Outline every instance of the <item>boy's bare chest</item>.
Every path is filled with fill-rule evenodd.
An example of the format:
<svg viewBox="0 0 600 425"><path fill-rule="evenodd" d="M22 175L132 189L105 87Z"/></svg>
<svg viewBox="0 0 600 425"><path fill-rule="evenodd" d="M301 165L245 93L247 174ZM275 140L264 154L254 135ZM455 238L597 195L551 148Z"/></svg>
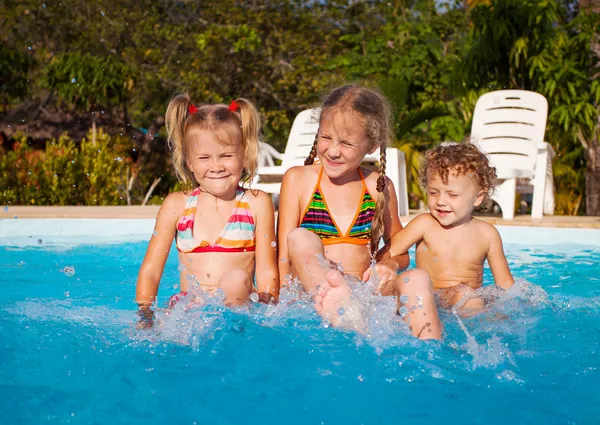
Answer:
<svg viewBox="0 0 600 425"><path fill-rule="evenodd" d="M417 252L420 257L434 263L445 264L453 264L458 265L462 263L472 265L483 264L487 255L487 245L479 232L469 229L463 229L452 231L442 229L426 234L421 244L417 247Z"/></svg>

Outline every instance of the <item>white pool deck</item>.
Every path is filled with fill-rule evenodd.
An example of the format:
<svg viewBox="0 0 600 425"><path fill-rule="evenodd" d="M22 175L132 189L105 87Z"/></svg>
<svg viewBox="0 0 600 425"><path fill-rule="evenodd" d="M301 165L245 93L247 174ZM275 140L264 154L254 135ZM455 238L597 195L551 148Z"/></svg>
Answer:
<svg viewBox="0 0 600 425"><path fill-rule="evenodd" d="M131 242L148 240L153 230L155 217L159 209L159 206L112 206L108 207L54 206L9 206L8 211L0 208L0 245L36 245L39 239L49 238L56 244L107 243ZM555 216L534 220L529 216L519 216L510 221L495 217L478 217L497 226L505 243L551 245L569 243L600 247L600 217ZM404 226L419 213L414 211L411 215L400 217Z"/></svg>

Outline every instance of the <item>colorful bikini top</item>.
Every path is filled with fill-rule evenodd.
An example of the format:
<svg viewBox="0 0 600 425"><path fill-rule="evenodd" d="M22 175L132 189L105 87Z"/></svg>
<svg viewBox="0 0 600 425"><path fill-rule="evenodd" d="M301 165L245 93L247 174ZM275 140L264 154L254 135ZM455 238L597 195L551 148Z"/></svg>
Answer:
<svg viewBox="0 0 600 425"><path fill-rule="evenodd" d="M300 227L307 229L316 234L321 238L323 245L329 245L345 243L359 245L367 245L371 239L371 227L375 211L376 203L368 191L362 173L359 168L358 170L363 186L363 196L357 210L356 214L347 234L343 236L339 228L330 213L320 185L323 172L323 168L321 168L316 185L309 203L306 208L301 220Z"/></svg>
<svg viewBox="0 0 600 425"><path fill-rule="evenodd" d="M177 223L176 245L179 251L185 253L218 252L235 252L254 251L256 242L255 237L255 225L251 209L246 197L246 193L244 189L238 187L236 191L235 203L232 214L214 244L207 241L199 241L193 237L193 231L197 208L198 196L200 193L200 188L195 188L187 198L185 208Z"/></svg>

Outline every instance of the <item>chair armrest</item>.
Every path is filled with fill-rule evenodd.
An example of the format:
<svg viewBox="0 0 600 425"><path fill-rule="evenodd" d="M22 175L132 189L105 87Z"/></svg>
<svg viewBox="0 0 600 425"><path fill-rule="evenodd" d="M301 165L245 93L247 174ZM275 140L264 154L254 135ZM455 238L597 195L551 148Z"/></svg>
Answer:
<svg viewBox="0 0 600 425"><path fill-rule="evenodd" d="M257 168L257 175L259 176L263 175L264 176L282 176L286 172L288 168L287 167L277 166L262 166Z"/></svg>
<svg viewBox="0 0 600 425"><path fill-rule="evenodd" d="M547 150L549 153L551 158L555 156L555 152L551 145L549 143L545 142L541 142L537 147L538 151L543 151Z"/></svg>
<svg viewBox="0 0 600 425"><path fill-rule="evenodd" d="M501 180L515 178L533 178L533 173L529 170L509 168L496 167L497 178Z"/></svg>
<svg viewBox="0 0 600 425"><path fill-rule="evenodd" d="M272 157L277 158L275 159L282 160L283 158L283 154L277 151L274 147L267 143L263 142L259 142L259 151L263 151L265 152Z"/></svg>

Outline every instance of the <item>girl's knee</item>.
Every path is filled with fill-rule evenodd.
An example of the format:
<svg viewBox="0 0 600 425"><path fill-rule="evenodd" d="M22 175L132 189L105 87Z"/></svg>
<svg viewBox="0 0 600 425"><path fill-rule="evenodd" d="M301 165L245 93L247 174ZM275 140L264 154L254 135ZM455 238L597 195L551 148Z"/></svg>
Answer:
<svg viewBox="0 0 600 425"><path fill-rule="evenodd" d="M413 269L403 273L396 278L395 282L397 290L400 294L417 294L423 296L430 294L433 294L431 283L429 275L425 270L419 269Z"/></svg>
<svg viewBox="0 0 600 425"><path fill-rule="evenodd" d="M292 255L308 251L320 251L322 246L320 238L315 234L304 228L295 228L289 233L287 238L288 252Z"/></svg>

